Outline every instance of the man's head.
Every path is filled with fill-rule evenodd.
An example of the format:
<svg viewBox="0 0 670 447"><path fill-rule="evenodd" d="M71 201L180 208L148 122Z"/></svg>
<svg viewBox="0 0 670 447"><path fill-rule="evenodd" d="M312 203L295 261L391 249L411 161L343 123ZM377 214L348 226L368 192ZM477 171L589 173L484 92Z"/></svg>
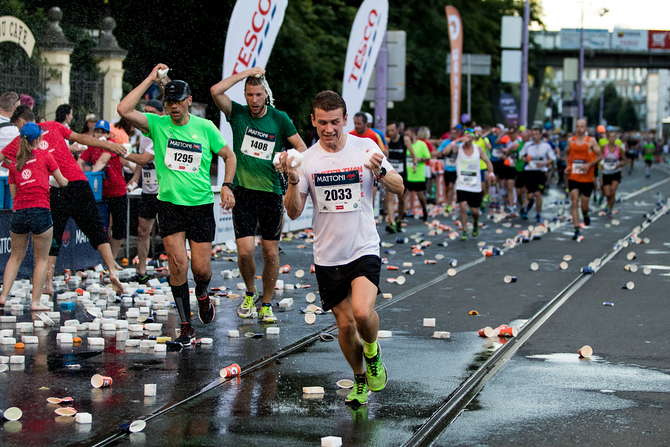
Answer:
<svg viewBox="0 0 670 447"><path fill-rule="evenodd" d="M163 116L164 109L163 105L159 100L155 99L150 99L145 105L144 110L146 113L150 113Z"/></svg>
<svg viewBox="0 0 670 447"><path fill-rule="evenodd" d="M394 142L397 141L397 138L399 134L399 127L397 122L396 121L392 121L387 124L386 133L387 138Z"/></svg>
<svg viewBox="0 0 670 447"><path fill-rule="evenodd" d="M523 142L527 142L530 140L531 136L531 134L529 130L528 129L524 129L520 132L520 136Z"/></svg>
<svg viewBox="0 0 670 447"><path fill-rule="evenodd" d="M347 122L346 103L340 95L332 91L321 91L315 98L312 103L311 110L311 116L312 124L316 129L321 142L325 146L330 149L337 149L338 144L343 135L343 129Z"/></svg>
<svg viewBox="0 0 670 447"><path fill-rule="evenodd" d="M72 109L69 104L61 104L56 110L56 117L55 121L59 123L69 125L72 119Z"/></svg>
<svg viewBox="0 0 670 447"><path fill-rule="evenodd" d="M26 105L20 105L15 109L10 121L20 130L27 122L34 122L35 118L34 114L30 107Z"/></svg>
<svg viewBox="0 0 670 447"><path fill-rule="evenodd" d="M186 118L189 116L189 108L192 103L192 99L190 87L185 81L179 80L174 80L167 83L164 90L165 92L163 102L173 122L179 124Z"/></svg>
<svg viewBox="0 0 670 447"><path fill-rule="evenodd" d="M98 122L97 120L94 130L94 137L97 138L103 137L107 138L109 136L110 130L110 123L105 120L99 120Z"/></svg>
<svg viewBox="0 0 670 447"><path fill-rule="evenodd" d="M354 116L354 127L356 132L360 135L364 134L366 132L367 128L367 118L365 113L363 112L357 112Z"/></svg>
<svg viewBox="0 0 670 447"><path fill-rule="evenodd" d="M459 138L461 135L462 131L462 127L455 126L450 129L450 139L452 142Z"/></svg>
<svg viewBox="0 0 670 447"><path fill-rule="evenodd" d="M16 108L20 105L19 96L16 92L6 92L0 96L0 113L7 117L11 117Z"/></svg>
<svg viewBox="0 0 670 447"><path fill-rule="evenodd" d="M536 126L532 128L531 132L531 136L534 142L537 144L542 141L542 129Z"/></svg>
<svg viewBox="0 0 670 447"><path fill-rule="evenodd" d="M246 78L244 90L245 98L252 117L260 117L264 115L266 110L266 104L268 97L268 93L264 85L261 77L250 76Z"/></svg>
<svg viewBox="0 0 670 447"><path fill-rule="evenodd" d="M405 131L405 135L411 139L412 143L416 142L417 138L417 128L415 127L408 127Z"/></svg>
<svg viewBox="0 0 670 447"><path fill-rule="evenodd" d="M579 119L576 123L575 130L575 134L578 136L584 136L586 132L587 128L586 121L583 119Z"/></svg>

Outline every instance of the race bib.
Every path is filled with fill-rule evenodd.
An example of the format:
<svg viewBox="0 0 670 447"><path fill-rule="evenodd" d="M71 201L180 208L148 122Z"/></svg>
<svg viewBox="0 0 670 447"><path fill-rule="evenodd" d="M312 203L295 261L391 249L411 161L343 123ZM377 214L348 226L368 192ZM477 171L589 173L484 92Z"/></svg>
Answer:
<svg viewBox="0 0 670 447"><path fill-rule="evenodd" d="M148 185L156 185L158 184L156 172L154 163L148 163L142 167L142 178L143 184Z"/></svg>
<svg viewBox="0 0 670 447"><path fill-rule="evenodd" d="M401 173L405 172L404 171L404 163L400 162L398 162L390 161L390 163L396 172Z"/></svg>
<svg viewBox="0 0 670 447"><path fill-rule="evenodd" d="M479 180L478 171L461 171L460 173L460 177L461 183L467 186L476 186Z"/></svg>
<svg viewBox="0 0 670 447"><path fill-rule="evenodd" d="M572 166L571 169L573 174L585 174L588 172L585 168L586 162L585 160L573 160Z"/></svg>
<svg viewBox="0 0 670 447"><path fill-rule="evenodd" d="M454 153L445 158L445 166L454 167L456 166L456 158L457 154Z"/></svg>
<svg viewBox="0 0 670 447"><path fill-rule="evenodd" d="M618 164L619 165L620 164L616 161L612 162L605 162L603 163L603 167L605 171L613 171L619 168Z"/></svg>
<svg viewBox="0 0 670 447"><path fill-rule="evenodd" d="M531 160L528 164L528 169L531 170L536 170L538 169L537 162L533 160Z"/></svg>
<svg viewBox="0 0 670 447"><path fill-rule="evenodd" d="M185 172L198 172L200 167L202 156L202 146L201 144L182 141L169 138L167 144L165 160L165 164L168 169Z"/></svg>
<svg viewBox="0 0 670 447"><path fill-rule="evenodd" d="M494 157L500 159L504 158L504 154L501 148L493 148L492 151L492 157Z"/></svg>
<svg viewBox="0 0 670 447"><path fill-rule="evenodd" d="M319 212L325 213L348 212L357 211L361 209L361 195L360 172L355 169L353 170L337 173L320 173L314 174L314 184L318 208Z"/></svg>
<svg viewBox="0 0 670 447"><path fill-rule="evenodd" d="M272 156L274 152L276 137L275 135L247 127L241 148L241 152L246 155L264 160L271 160Z"/></svg>

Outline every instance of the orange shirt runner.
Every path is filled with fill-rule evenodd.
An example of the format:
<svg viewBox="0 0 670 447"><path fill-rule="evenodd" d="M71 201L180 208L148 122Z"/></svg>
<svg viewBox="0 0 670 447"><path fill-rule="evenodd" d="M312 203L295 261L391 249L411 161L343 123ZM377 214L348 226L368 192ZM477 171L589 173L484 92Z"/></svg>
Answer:
<svg viewBox="0 0 670 447"><path fill-rule="evenodd" d="M577 137L575 136L570 139L570 150L568 164L569 169L570 167L569 180L584 183L591 183L594 181L595 165L593 165L587 170L584 169L585 165L596 159L596 154L590 149L591 141L591 136L586 136L582 144L577 144Z"/></svg>

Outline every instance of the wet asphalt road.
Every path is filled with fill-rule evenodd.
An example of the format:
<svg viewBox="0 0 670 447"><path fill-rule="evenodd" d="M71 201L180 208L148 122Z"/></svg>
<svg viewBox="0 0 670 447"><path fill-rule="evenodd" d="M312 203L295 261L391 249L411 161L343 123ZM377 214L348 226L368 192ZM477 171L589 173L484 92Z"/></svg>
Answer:
<svg viewBox="0 0 670 447"><path fill-rule="evenodd" d="M244 332L264 333L266 325L236 317L237 299L222 298L213 325L194 324L198 337L213 337L214 344L159 354L147 349L128 349L115 333L81 334L83 345L58 345L55 330L34 330L40 344L17 353L12 345L0 345L0 355L25 354L25 364L0 374L0 408L19 406L25 413L20 421L0 424L0 444L5 445L238 445L319 446L321 436L339 436L347 446L403 446L458 386L506 340L478 338L477 330L485 326L521 325L581 275L580 268L601 257L604 263L495 375L463 413L436 438L435 445L570 445L663 445L667 443L668 397L668 312L665 300L670 268L669 216L663 215L640 234L650 244L634 245L607 259L614 245L654 212L658 200L670 195L669 173L655 168L651 179L645 179L639 166L632 176L625 175L620 194L635 193L617 205L619 226L596 212L581 244L571 240L572 225L561 221L550 225L552 231L495 257L483 258L478 243L499 247L530 225L530 221L488 219L478 239L448 241L445 233L431 237L421 221L409 219L404 238L422 232L431 245L422 257L413 257L411 244L396 244L396 235L381 234L389 264L400 267L410 261L415 272L404 285L385 282L403 272L383 269L381 290L394 296L390 299L378 298L380 329L392 331L392 337L380 340L390 377L386 390L371 395L369 405L353 411L343 404L345 393L335 382L352 376L336 342L320 341L318 333L334 330L332 314L318 315L315 325L307 325L299 308L306 306L305 295L316 290L310 246L300 239L283 242L282 264L291 264L292 272L279 276L287 283L312 285L305 289L286 290L276 294L276 301L291 296L295 302L287 311L278 310L280 334L245 339ZM85 426L54 414L55 406L46 402L49 396L73 396L77 411L92 413L93 423ZM236 267L232 261L215 260L212 287L225 285L235 294L240 278L224 280L219 271ZM543 216L548 220L569 208L555 187L547 196ZM219 369L235 362L244 370L242 377L227 381L219 379ZM142 433L125 434L118 427L136 419L147 419L147 427ZM114 378L111 388L92 389L89 378L97 372ZM93 353L85 342L91 335L105 338L105 349ZM577 350L588 343L595 350L591 360L579 360ZM302 396L304 386L324 386L324 396ZM163 335L174 336L175 312L164 321ZM64 311L60 323L71 318L86 319L79 304L73 316ZM156 397L143 397L144 384L157 384ZM455 277L446 275L449 259L458 259ZM433 331L450 331L451 339L432 339ZM573 256L565 271L558 268L566 254ZM453 216L436 218L444 225L454 226ZM423 327L423 318L436 318L436 327ZM627 280L636 283L633 291L620 288ZM636 274L624 270L625 264L639 265ZM505 284L504 275L516 275L517 283ZM434 265L424 265L423 260L445 256ZM17 321L31 321L30 312L18 315ZM238 329L241 338L227 337L230 329ZM308 272L300 280L293 274L300 268ZM80 370L66 369L67 362L80 364ZM637 258L630 262L625 256L635 250ZM530 271L531 261L539 263L538 271ZM641 272L646 265L653 269L649 276ZM2 323L1 329L14 328L14 323ZM437 245L447 239L448 247Z"/></svg>

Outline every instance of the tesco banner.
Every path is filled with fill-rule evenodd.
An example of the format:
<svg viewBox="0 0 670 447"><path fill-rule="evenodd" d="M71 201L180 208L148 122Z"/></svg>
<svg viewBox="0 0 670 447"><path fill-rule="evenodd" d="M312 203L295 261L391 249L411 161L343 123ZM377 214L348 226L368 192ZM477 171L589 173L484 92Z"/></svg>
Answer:
<svg viewBox="0 0 670 447"><path fill-rule="evenodd" d="M342 96L346 103L349 118L345 131L349 131L354 128L353 115L360 111L365 95L387 27L389 6L387 0L364 0L356 15L350 34L346 58L343 82Z"/></svg>
<svg viewBox="0 0 670 447"><path fill-rule="evenodd" d="M450 123L451 127L456 126L459 122L461 103L461 89L463 32L462 20L458 11L454 6L446 6L445 9L448 25L448 30L451 50L450 85L451 109L451 118Z"/></svg>
<svg viewBox="0 0 670 447"><path fill-rule="evenodd" d="M611 35L611 45L612 49L634 51L647 51L647 45L648 35L647 30L614 29L613 33Z"/></svg>
<svg viewBox="0 0 670 447"><path fill-rule="evenodd" d="M265 67L269 58L277 36L283 22L288 0L238 0L231 15L227 32L223 64L222 79L256 66ZM227 91L227 95L235 102L245 104L244 93L244 83L240 82ZM226 119L225 115L221 112L220 121L220 129L226 141L232 149L233 141L232 130ZM219 162L218 175L218 185L220 186L223 182L225 171L224 163Z"/></svg>
<svg viewBox="0 0 670 447"><path fill-rule="evenodd" d="M670 51L670 31L666 30L648 30L648 49L651 51Z"/></svg>

